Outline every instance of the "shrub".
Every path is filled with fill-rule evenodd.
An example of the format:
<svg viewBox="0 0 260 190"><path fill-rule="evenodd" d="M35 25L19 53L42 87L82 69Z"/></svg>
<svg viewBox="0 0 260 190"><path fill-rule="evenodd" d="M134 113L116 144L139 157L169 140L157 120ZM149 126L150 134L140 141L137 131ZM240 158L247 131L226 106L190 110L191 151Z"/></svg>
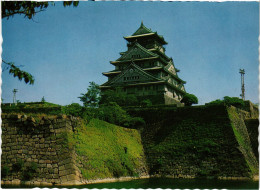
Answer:
<svg viewBox="0 0 260 190"><path fill-rule="evenodd" d="M1 169L1 177L4 178L7 176L8 176L9 172L10 172L10 168L7 166L2 166Z"/></svg>
<svg viewBox="0 0 260 190"><path fill-rule="evenodd" d="M28 170L30 170L30 171L35 173L38 167L38 164L34 162L32 162L30 166L29 165Z"/></svg>
<svg viewBox="0 0 260 190"><path fill-rule="evenodd" d="M131 128L136 128L137 126L141 126L145 125L145 122L143 118L139 117L129 117L127 122L127 126Z"/></svg>
<svg viewBox="0 0 260 190"><path fill-rule="evenodd" d="M120 106L134 106L138 105L138 101L136 96L134 95L128 95L123 92L121 88L118 88L114 90L107 90L103 93L101 97L100 104L109 104L110 102L114 102L118 104Z"/></svg>
<svg viewBox="0 0 260 190"><path fill-rule="evenodd" d="M95 111L97 111L95 115L98 119L106 121L113 124L120 125L126 127L132 127L130 128L140 125L144 125L145 123L145 122L142 118L138 117L132 117L121 107L116 103L114 102L110 102L109 104L105 104L100 107L100 108Z"/></svg>
<svg viewBox="0 0 260 190"><path fill-rule="evenodd" d="M34 174L35 174L38 167L37 163L33 162L23 171L22 180L24 181L28 181L32 179Z"/></svg>
<svg viewBox="0 0 260 190"><path fill-rule="evenodd" d="M243 100L237 97L231 97L225 96L224 99L224 103L229 106L231 105L236 106L244 106L245 104Z"/></svg>
<svg viewBox="0 0 260 190"><path fill-rule="evenodd" d="M186 107L187 106L191 106L193 104L197 104L198 102L198 98L196 96L192 94L186 93L183 97L181 101L181 103L184 103Z"/></svg>
<svg viewBox="0 0 260 190"><path fill-rule="evenodd" d="M144 99L146 100L141 101L141 105L144 106L152 106L152 103L150 99Z"/></svg>
<svg viewBox="0 0 260 190"><path fill-rule="evenodd" d="M24 166L24 161L20 159L18 159L18 162L13 164L12 167L12 171L17 172L21 171Z"/></svg>
<svg viewBox="0 0 260 190"><path fill-rule="evenodd" d="M129 116L127 115L126 111L121 108L118 104L114 102L110 102L109 104L103 105L104 106L100 107L98 117L100 119L111 123L119 125L124 124L127 120Z"/></svg>
<svg viewBox="0 0 260 190"><path fill-rule="evenodd" d="M232 106L230 105L237 107L241 107L242 105L242 108L245 104L243 100L237 97L233 97L225 96L223 99L223 100L218 99L214 101L208 103L208 105L223 105Z"/></svg>
<svg viewBox="0 0 260 190"><path fill-rule="evenodd" d="M72 103L72 104L62 107L62 113L66 114L67 115L77 116L76 117L82 116L82 112L83 108L80 104L76 103Z"/></svg>

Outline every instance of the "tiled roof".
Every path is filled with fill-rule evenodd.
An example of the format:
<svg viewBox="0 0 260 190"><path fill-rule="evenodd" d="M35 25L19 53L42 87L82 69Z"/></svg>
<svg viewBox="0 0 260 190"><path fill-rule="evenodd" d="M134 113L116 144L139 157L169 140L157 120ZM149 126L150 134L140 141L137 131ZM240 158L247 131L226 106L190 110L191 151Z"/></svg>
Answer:
<svg viewBox="0 0 260 190"><path fill-rule="evenodd" d="M127 60L138 59L154 57L159 57L158 55L148 50L139 44L140 43L135 42L135 44L126 52L118 59L116 60L119 61L123 61Z"/></svg>
<svg viewBox="0 0 260 190"><path fill-rule="evenodd" d="M138 28L136 32L132 34L132 36L146 34L151 33L155 33L149 29L148 28L144 26L143 22L142 22L140 27Z"/></svg>
<svg viewBox="0 0 260 190"><path fill-rule="evenodd" d="M156 81L162 81L162 80L158 78L153 76L145 71L140 67L134 63L133 62L119 74L114 78L101 85L102 86L107 86L115 82L120 78L126 74L130 69L131 68L135 68L135 69L139 71L137 72L143 73L141 74L149 78L150 78L151 81L149 82Z"/></svg>
<svg viewBox="0 0 260 190"><path fill-rule="evenodd" d="M130 36L124 37L125 39L129 41L133 41L133 39L142 37L147 36L155 36L160 39L160 40L163 44L167 44L168 43L164 40L163 36L157 34L157 32L153 32L152 30L147 28L147 27L144 26L143 22L142 22L140 27L138 28L136 32L135 32Z"/></svg>

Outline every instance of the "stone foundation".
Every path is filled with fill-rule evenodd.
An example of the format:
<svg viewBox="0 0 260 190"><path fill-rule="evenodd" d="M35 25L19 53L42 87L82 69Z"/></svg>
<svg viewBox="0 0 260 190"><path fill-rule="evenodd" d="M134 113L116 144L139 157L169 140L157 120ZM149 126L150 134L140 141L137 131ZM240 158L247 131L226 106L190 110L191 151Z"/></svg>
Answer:
<svg viewBox="0 0 260 190"><path fill-rule="evenodd" d="M25 184L42 185L65 184L72 185L81 183L82 174L76 164L76 154L73 150L73 147L69 147L66 140L68 134L72 132L76 126L78 121L76 118L63 116L55 117L46 117L39 118L27 117L26 115L16 114L12 115L2 114L2 147L1 166L9 169L9 173L6 177L2 176L2 182L6 184L10 183L15 184L19 184L21 180L25 181ZM35 170L31 170L33 164L36 169ZM28 177L28 171L32 175Z"/></svg>

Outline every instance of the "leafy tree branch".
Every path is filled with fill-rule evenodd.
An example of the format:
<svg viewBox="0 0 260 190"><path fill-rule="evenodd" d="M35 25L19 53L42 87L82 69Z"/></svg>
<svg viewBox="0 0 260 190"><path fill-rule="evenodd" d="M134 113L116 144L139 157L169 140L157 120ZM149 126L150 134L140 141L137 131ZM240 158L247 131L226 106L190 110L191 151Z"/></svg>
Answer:
<svg viewBox="0 0 260 190"><path fill-rule="evenodd" d="M87 91L84 95L84 93L81 93L81 96L77 98L80 98L80 101L82 101L84 106L87 107L91 107L93 108L98 107L100 99L100 92L99 85L94 82L90 82L89 84L90 84L88 88L87 87Z"/></svg>
<svg viewBox="0 0 260 190"><path fill-rule="evenodd" d="M33 16L37 13L44 11L50 5L55 6L55 4L52 0L52 2L46 2L26 1L3 1L1 2L2 8L2 19L5 18L9 19L11 17L18 14L19 15L24 15L25 18L32 19L33 21ZM9 69L9 73L16 77L20 80L24 79L25 83L34 84L34 77L29 73L20 69L18 65L17 67L14 63L2 60L2 61L7 67L3 70L5 70ZM77 7L79 2L77 1L64 1L63 4L64 7L74 5L72 6Z"/></svg>
<svg viewBox="0 0 260 190"><path fill-rule="evenodd" d="M12 74L14 78L15 77L19 77L18 78L21 82L22 78L26 84L28 83L32 85L33 83L34 85L34 77L29 73L20 69L17 65L16 67L15 64L11 62L7 62L3 60L1 61L5 64L6 64L7 68L6 66L5 70L9 70L9 74Z"/></svg>
<svg viewBox="0 0 260 190"><path fill-rule="evenodd" d="M45 2L27 1L2 1L2 18L7 18L8 20L11 16L12 17L17 14L22 15L24 15L25 18L32 19L35 14L44 11L50 4L55 7L55 3L53 2ZM77 7L79 2L77 1L64 1L63 4L64 7L74 5L72 6Z"/></svg>

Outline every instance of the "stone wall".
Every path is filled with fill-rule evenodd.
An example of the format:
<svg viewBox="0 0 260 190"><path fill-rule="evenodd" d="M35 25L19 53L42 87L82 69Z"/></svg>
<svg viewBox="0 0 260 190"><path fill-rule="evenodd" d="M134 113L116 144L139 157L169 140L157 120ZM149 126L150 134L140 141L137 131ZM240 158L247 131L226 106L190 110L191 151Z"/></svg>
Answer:
<svg viewBox="0 0 260 190"><path fill-rule="evenodd" d="M223 106L197 106L191 107L176 108L172 107L139 109L127 110L131 115L143 117L146 122L146 126L142 130L142 139L150 175L161 176L171 176L175 178L188 178L203 177L227 179L234 179L251 178L258 174L258 164L252 150L247 130L244 123L242 115L248 116L249 114L239 110L235 110L233 114L236 118L232 120L227 107ZM237 113L241 111L240 117Z"/></svg>
<svg viewBox="0 0 260 190"><path fill-rule="evenodd" d="M259 147L258 139L259 133L258 129L259 125L259 120L257 119L245 119L245 123L247 128L252 146L252 148L254 152L256 158L259 158L258 145Z"/></svg>
<svg viewBox="0 0 260 190"><path fill-rule="evenodd" d="M143 117L147 124L141 129L141 136L137 130L124 128L98 120L91 120L86 127L81 120L74 117L61 115L57 116L42 116L18 114L2 114L2 155L1 159L2 179L2 184L18 184L22 183L36 185L71 185L88 183L89 181L135 175L144 176L148 174L152 176L169 176L177 178L185 178L206 177L226 179L232 179L251 178L258 173L258 165L256 157L258 144L256 132L257 128L255 121L248 121L251 116L255 117L256 113L247 112L234 108L228 108L224 106L206 106L184 107L165 106L163 107L131 108L127 111L132 115Z"/></svg>
<svg viewBox="0 0 260 190"><path fill-rule="evenodd" d="M1 160L2 172L4 167L7 173L6 177L2 175L2 184L20 184L22 180L26 184L40 185L67 184L79 184L82 177L80 171L76 165L76 155L72 147L69 147L66 140L67 134L73 131L79 121L75 118L62 116L54 117L49 116L39 117L27 117L26 115L16 114L10 115L2 114L2 153Z"/></svg>
<svg viewBox="0 0 260 190"><path fill-rule="evenodd" d="M147 168L140 134L137 130L120 127L97 119L93 119L87 122L87 123L78 118L63 115L55 116L45 116L37 114L28 114L29 116L22 114L2 114L2 154L1 161L2 179L1 184L8 184L17 185L21 184L37 186L58 185L75 185L91 183L96 180L98 181L102 179L110 180L114 180L121 177L142 177L147 175Z"/></svg>
<svg viewBox="0 0 260 190"><path fill-rule="evenodd" d="M183 107L184 105L184 104L180 102L180 101L173 98L165 94L164 97L165 103L166 105L170 105L174 104L178 106L176 107Z"/></svg>

